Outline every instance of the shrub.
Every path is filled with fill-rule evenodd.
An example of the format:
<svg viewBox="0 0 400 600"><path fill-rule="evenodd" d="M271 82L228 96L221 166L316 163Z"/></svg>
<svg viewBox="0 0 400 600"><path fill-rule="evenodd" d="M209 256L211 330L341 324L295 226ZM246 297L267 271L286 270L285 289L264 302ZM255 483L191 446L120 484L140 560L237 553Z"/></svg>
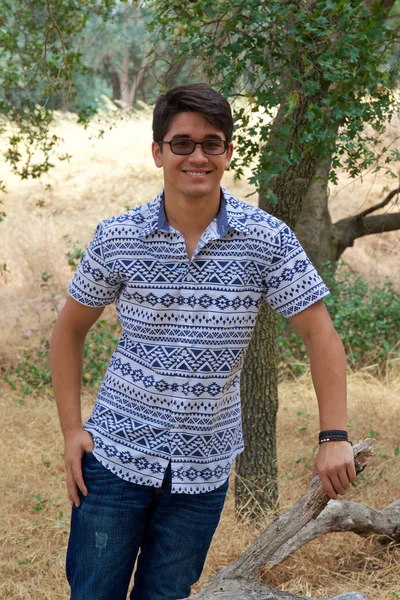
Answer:
<svg viewBox="0 0 400 600"><path fill-rule="evenodd" d="M111 322L104 320L99 320L90 330L86 339L84 350L84 362L82 376L82 383L87 386L99 386L104 375L109 360L118 343L120 331L120 324L116 321ZM38 390L51 384L51 380L49 356L49 340L44 340L36 350L24 350L22 360L12 369L3 374L4 380L14 389L25 395L31 394L33 390Z"/></svg>
<svg viewBox="0 0 400 600"><path fill-rule="evenodd" d="M380 287L373 287L360 277L353 274L343 263L336 276L330 266L325 266L323 277L332 293L324 299L336 329L344 345L349 366L354 370L369 366L379 374L385 372L387 362L390 357L400 353L399 335L400 327L400 296L389 279ZM121 330L119 323L102 319L96 322L89 332L85 343L82 381L84 385L92 387L99 386L106 370L108 362L118 343ZM11 370L2 375L10 386L26 395L51 383L49 360L49 342L45 339L37 350L24 350L23 359ZM278 351L281 377L289 373L297 376L305 371L308 360L304 345L287 320L278 317Z"/></svg>
<svg viewBox="0 0 400 600"><path fill-rule="evenodd" d="M400 353L399 337L400 325L400 294L388 278L381 287L373 287L360 277L355 275L342 262L336 276L328 264L323 270L323 277L332 293L324 299L336 329L345 347L348 365L354 370L369 366L379 372L384 372L389 358ZM278 341L279 359L284 370L288 369L296 375L304 371L304 364L307 360L306 352L303 343L286 320L278 318Z"/></svg>

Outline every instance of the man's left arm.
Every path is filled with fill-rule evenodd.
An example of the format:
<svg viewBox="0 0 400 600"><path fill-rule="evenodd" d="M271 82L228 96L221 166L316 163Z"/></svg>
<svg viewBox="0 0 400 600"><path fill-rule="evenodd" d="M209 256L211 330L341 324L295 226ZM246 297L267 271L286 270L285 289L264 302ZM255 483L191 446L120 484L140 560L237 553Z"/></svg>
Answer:
<svg viewBox="0 0 400 600"><path fill-rule="evenodd" d="M346 360L343 345L334 327L324 303L319 301L295 316L288 318L305 344L309 355L312 378L318 401L320 421L320 431L333 430L347 430ZM337 499L338 494L344 494L356 476L352 446L346 441L321 442L316 460L314 473L319 475L325 491L331 499Z"/></svg>

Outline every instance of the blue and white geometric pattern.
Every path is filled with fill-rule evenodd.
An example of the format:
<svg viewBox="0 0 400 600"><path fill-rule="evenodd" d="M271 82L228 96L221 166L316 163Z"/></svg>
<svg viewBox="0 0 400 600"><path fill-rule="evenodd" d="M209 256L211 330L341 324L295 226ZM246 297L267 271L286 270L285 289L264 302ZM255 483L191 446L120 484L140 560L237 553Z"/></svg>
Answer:
<svg viewBox="0 0 400 600"><path fill-rule="evenodd" d="M70 285L69 294L85 306L100 307L116 301L117 314L123 330L118 346L111 359L92 412L84 427L93 435L96 458L107 468L125 480L159 488L169 461L172 467L172 493L199 493L214 490L227 479L235 457L243 448L239 391L240 372L261 302L265 299L274 310L289 318L300 312L329 293L292 232L284 223L257 208L236 199L222 188L219 214L204 232L189 261L183 236L169 225L165 217L163 191L151 202L100 223Z"/></svg>

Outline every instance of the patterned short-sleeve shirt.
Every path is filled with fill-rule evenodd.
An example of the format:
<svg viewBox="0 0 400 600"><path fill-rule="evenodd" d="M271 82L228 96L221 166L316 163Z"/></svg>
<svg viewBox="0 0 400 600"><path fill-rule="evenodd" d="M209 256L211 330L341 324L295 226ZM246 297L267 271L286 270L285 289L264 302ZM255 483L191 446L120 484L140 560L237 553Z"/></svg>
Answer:
<svg viewBox="0 0 400 600"><path fill-rule="evenodd" d="M239 379L246 349L251 337L260 303L265 299L274 310L288 317L300 312L329 293L292 231L283 222L259 209L236 199L222 188L219 214L203 233L191 258L187 254L184 237L165 220L163 191L151 202L100 223L70 285L69 292L74 299L87 306L100 307L116 301L117 314L122 327L121 338L108 366L91 415L83 427L93 435L95 456L104 466L124 480L160 488L167 464L171 461L172 493L203 493L219 487L228 478L235 456L243 450Z"/></svg>

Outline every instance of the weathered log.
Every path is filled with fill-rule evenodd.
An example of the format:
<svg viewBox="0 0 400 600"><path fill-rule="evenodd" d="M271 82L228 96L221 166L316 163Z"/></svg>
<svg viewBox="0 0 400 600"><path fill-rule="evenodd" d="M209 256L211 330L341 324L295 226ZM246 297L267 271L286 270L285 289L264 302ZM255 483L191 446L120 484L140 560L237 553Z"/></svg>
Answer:
<svg viewBox="0 0 400 600"><path fill-rule="evenodd" d="M215 588L208 588L192 597L190 600L314 600L309 597L300 596L286 592L277 590L270 586L257 581L247 581L236 579L229 579L221 585ZM370 600L363 594L355 592L350 592L331 597L326 600Z"/></svg>
<svg viewBox="0 0 400 600"><path fill-rule="evenodd" d="M365 536L376 534L383 537L379 540L383 543L390 542L400 543L400 496L394 502L382 510L372 509L360 503L347 501L330 501L327 506L315 520L310 522L291 539L278 550L267 563L268 567L272 568L282 562L308 542L324 534L332 532L353 532L359 535Z"/></svg>
<svg viewBox="0 0 400 600"><path fill-rule="evenodd" d="M303 496L289 511L272 522L234 563L219 573L204 589L194 596L193 600L298 600L302 597L279 591L258 581L261 570L281 547L297 534L311 519L315 519L328 504L329 498L323 489L319 477L315 477L311 482L307 490ZM365 468L372 453L372 445L375 440L370 438L359 442L354 447L355 464L357 474ZM342 600L365 600L366 596L356 593L349 593L336 597Z"/></svg>

